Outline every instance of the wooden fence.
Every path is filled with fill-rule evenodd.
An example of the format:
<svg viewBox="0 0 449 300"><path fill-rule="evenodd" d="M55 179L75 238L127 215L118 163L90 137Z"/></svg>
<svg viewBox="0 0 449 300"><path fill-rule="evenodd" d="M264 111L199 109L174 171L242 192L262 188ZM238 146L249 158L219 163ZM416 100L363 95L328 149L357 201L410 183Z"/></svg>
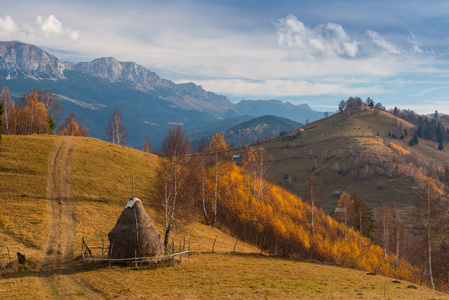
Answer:
<svg viewBox="0 0 449 300"><path fill-rule="evenodd" d="M112 263L126 263L130 264L134 263L136 267L138 264L165 261L170 261L173 263L177 260L182 263L182 256L186 254L188 259L192 253L190 246L190 241L187 249L185 249L185 241L183 247L179 242L179 248L174 248L174 240L172 243L172 247L169 248L168 254L159 256L149 257L137 257L136 253L134 258L130 258L116 259L108 258L106 253L111 249L113 252L113 245L110 245L105 248L103 247L89 247L85 241L83 236L82 240L81 253L84 262L105 262L109 264L110 267Z"/></svg>

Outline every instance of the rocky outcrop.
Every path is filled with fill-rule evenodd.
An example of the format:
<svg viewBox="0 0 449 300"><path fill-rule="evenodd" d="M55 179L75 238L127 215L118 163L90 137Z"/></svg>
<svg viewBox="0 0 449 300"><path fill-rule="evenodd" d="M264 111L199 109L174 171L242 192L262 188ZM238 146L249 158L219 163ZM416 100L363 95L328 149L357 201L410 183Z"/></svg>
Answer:
<svg viewBox="0 0 449 300"><path fill-rule="evenodd" d="M81 72L113 82L120 82L129 81L139 90L146 91L153 90L156 86L165 87L171 87L175 84L168 80L162 79L156 74L133 62L120 62L116 59L112 57L102 58L96 59L91 62L82 62L75 65L74 70Z"/></svg>
<svg viewBox="0 0 449 300"><path fill-rule="evenodd" d="M111 57L95 59L91 62L82 62L75 65L74 70L88 74L112 82L129 82L135 89L146 92L163 89L164 91L160 97L173 103L180 108L207 111L216 114L223 114L228 110L233 108L233 104L224 96L206 91L200 86L190 82L188 83L177 84L169 80L160 78L157 74L133 62L120 62L116 59Z"/></svg>
<svg viewBox="0 0 449 300"><path fill-rule="evenodd" d="M38 79L59 79L64 78L64 71L73 69L73 64L66 62L62 62L57 58L42 49L32 45L26 44L16 41L9 42L0 42L0 76L3 78L12 79L28 77Z"/></svg>

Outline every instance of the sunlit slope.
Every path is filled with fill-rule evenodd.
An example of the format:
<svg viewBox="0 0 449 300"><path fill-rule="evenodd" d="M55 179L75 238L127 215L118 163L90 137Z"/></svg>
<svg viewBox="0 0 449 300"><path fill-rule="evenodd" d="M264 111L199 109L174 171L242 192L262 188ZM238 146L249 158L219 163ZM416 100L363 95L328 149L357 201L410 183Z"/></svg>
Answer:
<svg viewBox="0 0 449 300"><path fill-rule="evenodd" d="M87 241L101 242L103 238L107 244L107 234L111 230L129 198L132 196L132 179L133 173L135 178L134 195L142 200L147 211L160 229L154 210L156 203L151 202L151 186L155 167L158 162L157 156L127 147L114 145L97 139L53 136L48 135L14 136L3 135L0 147L0 204L2 208L0 215L0 235L2 239L0 247L8 247L13 260L16 252L23 252L37 260L41 258L48 230L48 217L47 201L49 161L55 144L62 139L74 139L74 144L71 153L69 188L75 208L74 216L76 223L75 255L79 255L79 245L83 234ZM233 248L235 240L222 232L195 222L182 236L190 236L197 252L210 250L217 234L223 238L217 239L217 250L223 244L228 250ZM245 252L258 251L239 242L236 249ZM6 249L0 248L0 255L7 253ZM204 248L201 242L205 239Z"/></svg>
<svg viewBox="0 0 449 300"><path fill-rule="evenodd" d="M417 191L414 184L406 174L400 174L396 171L397 163L390 163L393 152L391 148L386 146L386 143L393 143L442 164L449 160L449 151L438 151L436 143L420 140L419 144L412 148L408 144L410 136L394 139L388 135L400 130L405 131L409 134L413 131L414 125L384 112L366 108L349 113L339 113L304 126L305 134L292 139L277 137L255 145L264 147L272 158L270 166L269 179L274 183L281 186L294 193L303 196L305 188L311 176L316 176L323 203L323 209L328 213L333 212L338 203L338 197L334 197L334 191L347 191L352 188L357 190L364 198L370 207L379 208L383 205L394 206L400 209L403 214L410 216L417 195ZM369 175L364 176L364 168L368 164L370 168ZM243 149L236 152L243 154Z"/></svg>
<svg viewBox="0 0 449 300"><path fill-rule="evenodd" d="M329 298L338 297L347 299L357 297L407 299L415 296L421 298L443 298L444 295L406 282L396 283L390 278L379 276L370 276L363 272L350 269L261 256L257 254L230 254L235 246L236 239L216 229L196 223L176 238L190 237L192 249L198 253L181 264L170 267L146 268L135 270L131 268L88 267L79 262L80 241L83 234L90 246L99 245L114 224L132 192L132 174L135 174L135 196L141 198L149 214L156 220L154 209L155 203L150 202L150 185L158 158L151 154L89 138L71 138L55 136L3 136L0 148L0 204L2 208L0 219L1 251L8 247L12 260L16 260L15 253L19 251L26 254L31 266L7 274L0 282L0 298L51 298L55 295L41 284L46 275L39 268L48 231L47 191L49 164L53 149L63 139L74 139L71 154L69 186L75 211L76 237L74 244L74 266L70 268L70 274L61 273L59 277L72 276L78 285L61 287L68 298L86 298L85 289L90 289L106 298L145 298L149 297L174 299L185 298L209 299L213 297L228 298ZM260 253L257 249L239 241L235 251L242 253ZM200 252L210 251L216 238L215 254L200 254ZM1 263L6 264L7 256L0 256ZM84 286L83 290L75 290L80 285Z"/></svg>

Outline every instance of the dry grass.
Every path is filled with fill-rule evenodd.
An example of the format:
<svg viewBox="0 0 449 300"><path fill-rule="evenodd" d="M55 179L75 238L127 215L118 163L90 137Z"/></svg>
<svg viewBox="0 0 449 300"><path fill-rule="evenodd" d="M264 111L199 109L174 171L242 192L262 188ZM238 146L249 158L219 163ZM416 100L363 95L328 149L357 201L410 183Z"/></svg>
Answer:
<svg viewBox="0 0 449 300"><path fill-rule="evenodd" d="M145 268L102 268L83 272L78 275L94 287L107 298L145 298L149 296L156 299L261 299L354 299L358 298L369 299L445 299L446 295L438 292L430 292L429 289L410 284L406 282L394 283L392 279L379 276L371 276L363 272L334 266L296 261L288 259L276 258L252 254L209 254L193 255L179 265L167 267Z"/></svg>
<svg viewBox="0 0 449 300"><path fill-rule="evenodd" d="M85 265L78 259L74 268L61 267L56 276L61 284L58 293L72 299L87 298L86 289L78 289L80 285L101 294L106 298L166 298L170 299L243 298L332 298L348 299L362 297L367 299L444 298L444 295L421 287L407 289L408 283L393 284L391 279L379 276L368 276L364 273L350 269L259 255L260 250L240 241L236 245L236 254L231 254L237 239L217 229L194 222L190 227L176 237L177 241L190 238L191 247L196 253L188 259L184 258L182 263L173 266L161 265L154 267L115 267L109 268L99 265ZM70 183L74 203L77 233L74 248L74 255L79 256L80 242L83 234L90 245L101 245L101 240L111 229L131 194L131 175L136 174L135 196L141 198L149 215L154 216L154 203L150 202L150 190L153 168L157 161L155 156L124 147L114 146L101 141L87 138L77 138L73 151ZM10 247L12 255L17 251L26 253L29 260L40 261L48 229L47 221L46 190L49 157L55 141L62 137L48 136L3 136L0 148L0 178L1 182L0 201L2 208L0 229L1 245ZM41 276L48 276L37 268L18 268L0 281L0 298L50 298L56 295L45 283ZM209 253L216 237L215 254Z"/></svg>
<svg viewBox="0 0 449 300"><path fill-rule="evenodd" d="M19 251L36 254L42 249L45 240L48 224L47 219L47 187L48 161L56 137L34 135L21 137L7 136L2 136L2 141L0 145L0 204L3 212L0 216L0 232L1 242L0 246L4 247L8 246L13 254Z"/></svg>
<svg viewBox="0 0 449 300"><path fill-rule="evenodd" d="M311 176L316 176L318 185L321 191L322 207L327 213L333 213L339 199L332 196L334 190L348 191L353 187L361 194L368 205L375 210L383 205L394 206L400 210L404 216L410 217L417 193L412 181L407 176L397 177L379 176L362 180L354 178L350 173L335 174L335 167L342 169L352 166L357 155L362 150L371 157L384 157L390 154L391 150L384 145L381 139L387 137L389 132L393 132L395 122L397 122L410 133L413 125L383 112L374 113L371 109L363 109L348 116L339 114L311 123L304 127L306 135L292 140L288 140L278 137L256 145L264 147L271 156L273 161L270 166L270 181L297 195L302 196ZM438 156L440 162L449 159L449 152L445 153L432 149L424 142L411 150L416 151L423 149L422 153L434 157ZM408 141L406 137L404 140L397 139L391 140L408 149ZM292 180L283 179L286 174L291 176ZM243 149L239 149L237 153L243 154Z"/></svg>

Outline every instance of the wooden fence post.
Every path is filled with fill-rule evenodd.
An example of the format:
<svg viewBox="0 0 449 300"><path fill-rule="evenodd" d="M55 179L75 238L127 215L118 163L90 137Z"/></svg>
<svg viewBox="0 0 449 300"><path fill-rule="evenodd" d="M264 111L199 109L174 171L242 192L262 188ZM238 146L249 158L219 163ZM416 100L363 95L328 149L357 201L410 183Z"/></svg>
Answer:
<svg viewBox="0 0 449 300"><path fill-rule="evenodd" d="M111 244L111 248L109 256L109 267L111 267L111 264L112 260L111 262L113 250L113 244Z"/></svg>
<svg viewBox="0 0 449 300"><path fill-rule="evenodd" d="M172 259L171 257L172 263L174 263L174 251L175 253L174 244L174 237L172 240Z"/></svg>
<svg viewBox="0 0 449 300"><path fill-rule="evenodd" d="M236 246L239 240L240 239L237 239L233 249L233 254L235 252Z"/></svg>
<svg viewBox="0 0 449 300"><path fill-rule="evenodd" d="M217 234L213 244L212 251L212 253L214 253L214 249L216 241L218 237L218 234Z"/></svg>

